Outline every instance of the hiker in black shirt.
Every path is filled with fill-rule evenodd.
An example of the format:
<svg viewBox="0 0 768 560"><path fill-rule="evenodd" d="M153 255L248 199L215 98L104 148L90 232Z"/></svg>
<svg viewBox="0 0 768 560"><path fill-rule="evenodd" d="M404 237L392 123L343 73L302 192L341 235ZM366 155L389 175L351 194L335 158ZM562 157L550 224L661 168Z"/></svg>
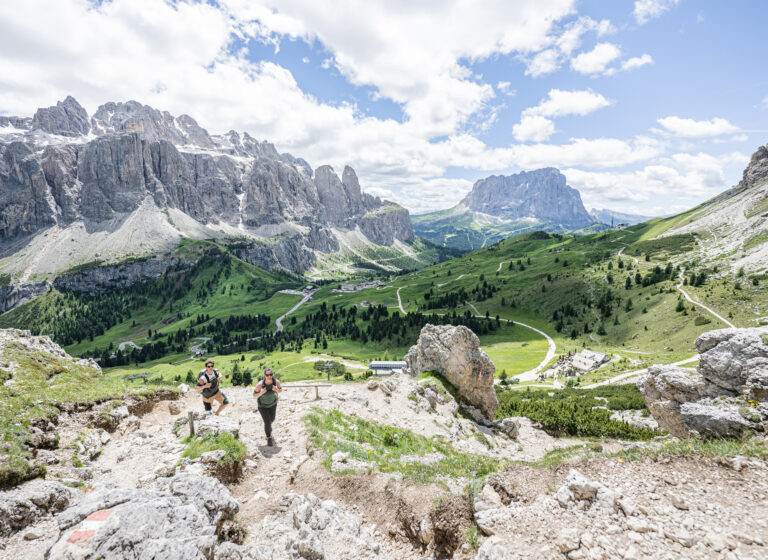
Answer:
<svg viewBox="0 0 768 560"><path fill-rule="evenodd" d="M274 376L272 369L267 367L262 378L254 389L253 396L257 398L259 412L264 422L264 427L268 446L274 446L274 441L272 435L272 424L275 419L277 407L278 395L282 390L281 384Z"/></svg>
<svg viewBox="0 0 768 560"><path fill-rule="evenodd" d="M223 377L214 367L214 361L207 361L205 369L200 372L195 390L202 391L203 404L206 411L212 411L212 401L219 401L220 405L215 413L218 416L229 403L228 398L219 390L219 380Z"/></svg>

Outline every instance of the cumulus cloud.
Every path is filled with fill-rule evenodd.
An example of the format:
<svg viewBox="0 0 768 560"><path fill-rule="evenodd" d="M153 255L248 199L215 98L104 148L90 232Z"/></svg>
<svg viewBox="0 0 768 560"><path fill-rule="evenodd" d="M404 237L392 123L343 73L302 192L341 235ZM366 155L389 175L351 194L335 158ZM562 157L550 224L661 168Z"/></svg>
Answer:
<svg viewBox="0 0 768 560"><path fill-rule="evenodd" d="M526 75L537 77L551 73L559 69L563 64L581 44L582 36L586 33L592 31L599 37L616 32L615 28L608 19L597 21L589 17L582 16L576 20L565 25L551 41L551 47L541 51L526 60Z"/></svg>
<svg viewBox="0 0 768 560"><path fill-rule="evenodd" d="M594 75L612 72L609 67L612 62L621 56L621 51L619 47L611 43L598 43L591 51L585 52L578 55L571 60L571 66L574 71L586 75Z"/></svg>
<svg viewBox="0 0 768 560"><path fill-rule="evenodd" d="M547 140L555 131L554 123L550 119L570 115L578 115L583 116L610 105L614 103L601 95L590 90L568 91L553 89L548 94L538 105L525 109L521 116L521 121L513 127L513 134L518 141L525 142L530 141L539 142Z"/></svg>
<svg viewBox="0 0 768 560"><path fill-rule="evenodd" d="M683 204L678 209L688 208L694 202L703 198L712 196L730 186L727 178L733 170L741 169L749 161L749 155L736 152L731 152L717 156L701 153L694 154L678 153L662 158L637 170L627 172L615 171L587 171L570 167L563 171L570 185L580 190L586 206L610 202L612 209L631 212L636 212L641 205L647 208L656 199L667 197L671 191L676 193L675 199ZM667 214L671 209L666 208L658 214Z"/></svg>
<svg viewBox="0 0 768 560"><path fill-rule="evenodd" d="M530 115L523 115L520 122L513 126L513 134L516 140L523 142L541 142L547 140L555 131L555 127L553 121L542 116Z"/></svg>
<svg viewBox="0 0 768 560"><path fill-rule="evenodd" d="M636 0L634 4L633 15L638 24L642 25L655 18L659 17L679 3L679 0Z"/></svg>
<svg viewBox="0 0 768 560"><path fill-rule="evenodd" d="M732 124L728 120L717 117L707 120L698 121L688 118L682 118L675 116L664 117L656 121L663 126L666 131L676 136L690 138L698 138L714 136L738 132L739 128Z"/></svg>
<svg viewBox="0 0 768 560"><path fill-rule="evenodd" d="M650 64L654 62L652 57L648 54L644 54L639 57L633 57L628 59L622 63L621 68L625 71L629 71Z"/></svg>

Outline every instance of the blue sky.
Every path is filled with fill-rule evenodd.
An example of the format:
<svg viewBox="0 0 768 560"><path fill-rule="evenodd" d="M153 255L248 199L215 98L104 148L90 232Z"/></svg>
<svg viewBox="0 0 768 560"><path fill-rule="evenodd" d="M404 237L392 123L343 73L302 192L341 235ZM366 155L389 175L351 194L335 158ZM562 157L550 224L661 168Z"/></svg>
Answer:
<svg viewBox="0 0 768 560"><path fill-rule="evenodd" d="M558 167L581 193L586 205L653 215L686 209L737 183L751 153L768 139L768 78L762 70L762 28L768 9L763 1L669 0L486 0L473 3L447 0L364 2L349 0L221 0L214 2L147 0L13 0L0 4L0 112L27 115L72 93L91 113L105 101L133 99L176 114L189 113L213 133L244 130L318 166L328 162L338 170L347 163L358 171L364 190L399 202L417 213L455 205L479 178L548 166Z"/></svg>

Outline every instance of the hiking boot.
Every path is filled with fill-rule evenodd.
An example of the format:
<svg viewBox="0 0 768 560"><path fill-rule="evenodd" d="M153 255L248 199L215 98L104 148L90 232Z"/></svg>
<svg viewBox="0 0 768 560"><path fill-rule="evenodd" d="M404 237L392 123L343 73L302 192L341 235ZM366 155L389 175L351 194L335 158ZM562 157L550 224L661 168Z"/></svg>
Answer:
<svg viewBox="0 0 768 560"><path fill-rule="evenodd" d="M271 447L272 446L274 446L274 441L272 437L268 437L267 440L267 445Z"/></svg>

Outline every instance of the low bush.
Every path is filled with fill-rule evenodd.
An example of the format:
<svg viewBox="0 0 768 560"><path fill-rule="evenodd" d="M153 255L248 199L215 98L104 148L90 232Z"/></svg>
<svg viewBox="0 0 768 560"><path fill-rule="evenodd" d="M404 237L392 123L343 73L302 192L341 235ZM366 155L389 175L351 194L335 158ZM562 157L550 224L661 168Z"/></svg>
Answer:
<svg viewBox="0 0 768 560"><path fill-rule="evenodd" d="M635 427L625 422L611 419L611 410L645 410L645 405L640 393L634 386L608 386L594 389L582 390L573 388L558 391L526 389L522 391L508 390L499 392L499 406L496 413L497 419L513 416L525 416L540 424L549 432L556 435L568 435L594 437L612 437L631 440L646 440L660 434L658 431Z"/></svg>

